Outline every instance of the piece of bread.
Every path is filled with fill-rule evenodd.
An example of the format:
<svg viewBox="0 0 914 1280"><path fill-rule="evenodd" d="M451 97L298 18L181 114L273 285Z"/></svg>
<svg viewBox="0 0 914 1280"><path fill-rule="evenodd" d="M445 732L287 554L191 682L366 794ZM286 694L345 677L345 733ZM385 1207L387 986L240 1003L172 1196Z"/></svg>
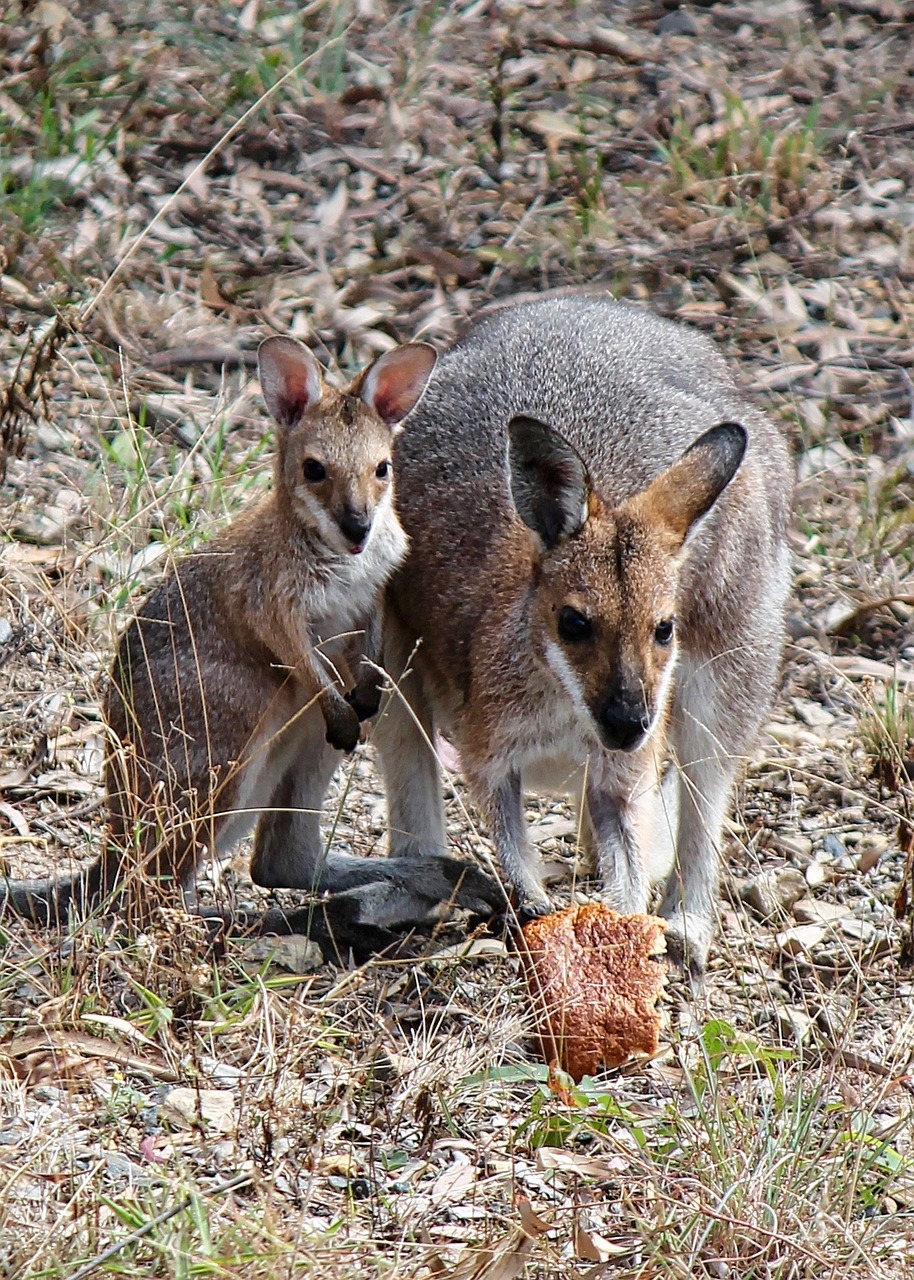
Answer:
<svg viewBox="0 0 914 1280"><path fill-rule="evenodd" d="M654 957L663 953L665 921L649 915L620 915L602 903L577 906L527 922L518 942L544 1060L551 1066L558 1066L577 1081L603 1067L617 1067L635 1053L652 1054L657 1050L662 1016L656 1005L665 985L666 964Z"/></svg>

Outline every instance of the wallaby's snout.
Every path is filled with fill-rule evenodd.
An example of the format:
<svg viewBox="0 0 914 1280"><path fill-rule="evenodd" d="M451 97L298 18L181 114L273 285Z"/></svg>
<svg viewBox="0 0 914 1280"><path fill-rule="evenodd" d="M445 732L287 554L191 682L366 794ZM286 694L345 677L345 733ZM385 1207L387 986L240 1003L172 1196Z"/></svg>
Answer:
<svg viewBox="0 0 914 1280"><path fill-rule="evenodd" d="M357 555L363 550L368 539L372 526L373 513L365 509L356 509L346 506L337 521L340 529L348 543L350 552Z"/></svg>
<svg viewBox="0 0 914 1280"><path fill-rule="evenodd" d="M612 750L632 751L642 744L651 726L652 718L643 697L633 696L622 692L612 694L599 706L598 723L601 740L606 747Z"/></svg>

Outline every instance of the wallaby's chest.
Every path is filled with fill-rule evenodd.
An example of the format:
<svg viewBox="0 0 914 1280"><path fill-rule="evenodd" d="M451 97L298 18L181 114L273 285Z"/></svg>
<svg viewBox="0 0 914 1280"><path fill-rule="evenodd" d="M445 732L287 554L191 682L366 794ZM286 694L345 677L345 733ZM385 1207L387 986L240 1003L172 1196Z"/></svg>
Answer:
<svg viewBox="0 0 914 1280"><path fill-rule="evenodd" d="M316 640L325 640L349 631L361 630L380 607L380 598L385 582L401 557L385 540L379 539L377 545L371 543L362 554L337 563L331 568L314 576L302 594L302 603L307 613L311 635Z"/></svg>

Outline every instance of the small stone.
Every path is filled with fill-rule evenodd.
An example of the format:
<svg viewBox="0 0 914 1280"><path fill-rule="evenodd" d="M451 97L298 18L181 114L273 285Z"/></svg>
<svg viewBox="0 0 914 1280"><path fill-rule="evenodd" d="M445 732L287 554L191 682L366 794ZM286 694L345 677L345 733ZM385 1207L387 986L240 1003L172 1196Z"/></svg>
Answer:
<svg viewBox="0 0 914 1280"><path fill-rule="evenodd" d="M803 897L794 904L793 913L796 920L801 924L811 924L826 927L839 923L848 917L850 913L846 907L815 899L811 897Z"/></svg>
<svg viewBox="0 0 914 1280"><path fill-rule="evenodd" d="M812 924L805 924L791 927L778 933L776 937L776 942L779 949L786 954L794 957L807 956L823 941L827 931L824 927Z"/></svg>
<svg viewBox="0 0 914 1280"><path fill-rule="evenodd" d="M828 876L827 872L822 863L815 861L811 861L806 867L804 873L804 877L810 888L815 888L820 886L827 880Z"/></svg>
<svg viewBox="0 0 914 1280"><path fill-rule="evenodd" d="M291 935L278 937L268 936L252 939L245 944L242 950L243 960L247 963L261 964L268 961L295 974L306 974L324 965L324 958L319 946L312 940L300 935Z"/></svg>
<svg viewBox="0 0 914 1280"><path fill-rule="evenodd" d="M740 896L761 918L765 919L790 909L797 900L803 897L807 890L807 883L802 874L794 868L767 869L746 883L741 889Z"/></svg>
<svg viewBox="0 0 914 1280"><path fill-rule="evenodd" d="M232 1133L236 1126L235 1103L234 1095L227 1091L178 1087L169 1091L162 1104L163 1111L173 1119L189 1126L196 1126L201 1120L206 1127L220 1133Z"/></svg>
<svg viewBox="0 0 914 1280"><path fill-rule="evenodd" d="M680 35L693 37L698 35L698 27L693 17L687 9L680 8L663 16L658 23L657 30L659 35Z"/></svg>
<svg viewBox="0 0 914 1280"><path fill-rule="evenodd" d="M888 839L881 835L869 834L862 837L858 846L858 867L861 872L867 872L873 869L879 862L889 847L890 843Z"/></svg>
<svg viewBox="0 0 914 1280"><path fill-rule="evenodd" d="M837 836L832 833L828 833L824 838L823 843L824 850L829 857L837 861L847 856L846 848L841 840Z"/></svg>
<svg viewBox="0 0 914 1280"><path fill-rule="evenodd" d="M12 637L13 631L12 625L8 618L4 616L0 616L0 646L4 645Z"/></svg>
<svg viewBox="0 0 914 1280"><path fill-rule="evenodd" d="M793 859L803 865L811 859L813 852L813 841L807 837L799 835L778 835L776 839L777 848L782 854Z"/></svg>
<svg viewBox="0 0 914 1280"><path fill-rule="evenodd" d="M875 926L869 922L850 915L840 921L840 929L843 935L866 944L872 942L876 936L877 931Z"/></svg>
<svg viewBox="0 0 914 1280"><path fill-rule="evenodd" d="M529 828L531 838L535 844L540 845L549 840L557 840L577 837L578 824L575 819L561 815L548 815L532 823Z"/></svg>
<svg viewBox="0 0 914 1280"><path fill-rule="evenodd" d="M802 1044L808 1040L814 1024L814 1019L803 1010L795 1006L783 1005L777 1007L776 1014L778 1027L782 1040Z"/></svg>

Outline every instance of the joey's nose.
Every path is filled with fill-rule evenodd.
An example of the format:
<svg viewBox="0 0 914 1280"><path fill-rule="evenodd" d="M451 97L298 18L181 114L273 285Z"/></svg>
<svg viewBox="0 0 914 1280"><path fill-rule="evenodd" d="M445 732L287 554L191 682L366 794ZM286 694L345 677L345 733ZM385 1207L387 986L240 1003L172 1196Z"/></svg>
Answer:
<svg viewBox="0 0 914 1280"><path fill-rule="evenodd" d="M350 550L354 553L360 552L363 548L371 528L371 519L363 513L345 512L338 522L340 529L350 546Z"/></svg>
<svg viewBox="0 0 914 1280"><path fill-rule="evenodd" d="M601 706L599 719L601 734L605 745L610 749L627 751L632 750L641 744L649 726L649 720L644 706L633 706L617 698L610 698Z"/></svg>

